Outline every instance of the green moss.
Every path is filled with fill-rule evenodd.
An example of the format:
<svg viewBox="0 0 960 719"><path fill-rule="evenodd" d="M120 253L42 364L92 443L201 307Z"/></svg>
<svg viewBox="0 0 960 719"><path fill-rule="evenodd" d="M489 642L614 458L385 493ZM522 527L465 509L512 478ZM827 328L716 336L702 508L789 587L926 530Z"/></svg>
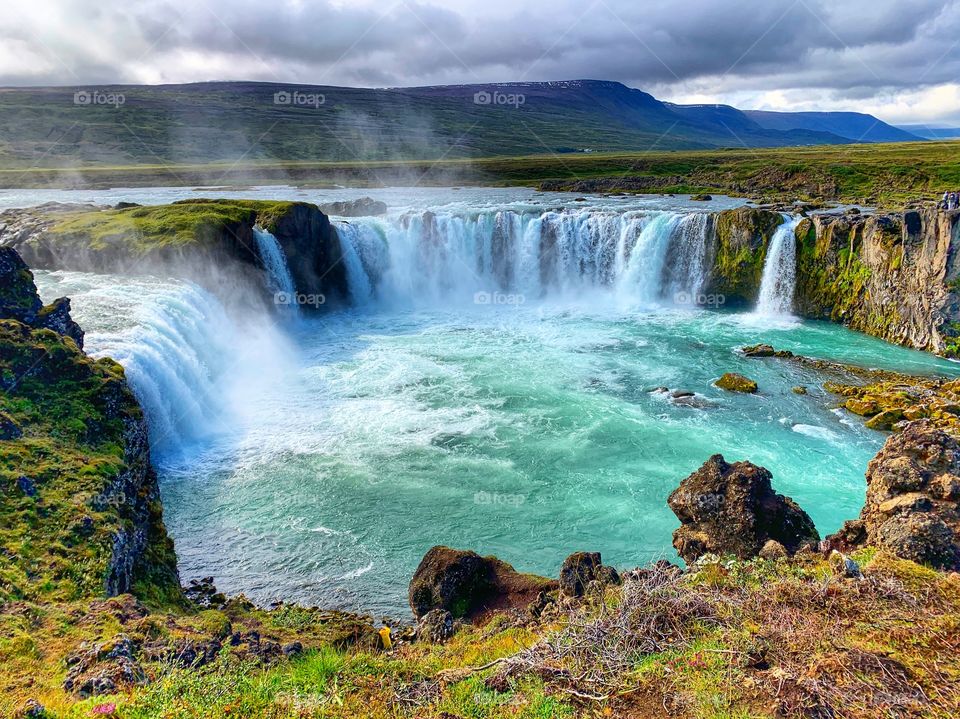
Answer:
<svg viewBox="0 0 960 719"><path fill-rule="evenodd" d="M50 228L49 235L55 242L73 244L82 243L97 251L119 245L127 246L136 253L143 254L159 248L197 243L203 244L214 242L226 231L235 230L242 225L258 224L269 230L296 203L277 201L196 199L181 201L166 205L137 207L76 213L65 217Z"/></svg>
<svg viewBox="0 0 960 719"><path fill-rule="evenodd" d="M710 292L724 295L728 304L755 302L758 293L768 246L773 233L782 222L782 216L778 213L745 207L718 213L715 218L717 243Z"/></svg>
<svg viewBox="0 0 960 719"><path fill-rule="evenodd" d="M102 594L112 553L113 537L128 521L108 494L117 476L125 470L125 420L140 419L140 410L124 382L122 368L113 361L96 361L83 354L72 341L48 330L34 330L17 321L0 321L0 369L4 392L0 393L0 410L16 422L24 436L0 444L0 601L42 597L65 600ZM164 564L171 567L172 546Z"/></svg>

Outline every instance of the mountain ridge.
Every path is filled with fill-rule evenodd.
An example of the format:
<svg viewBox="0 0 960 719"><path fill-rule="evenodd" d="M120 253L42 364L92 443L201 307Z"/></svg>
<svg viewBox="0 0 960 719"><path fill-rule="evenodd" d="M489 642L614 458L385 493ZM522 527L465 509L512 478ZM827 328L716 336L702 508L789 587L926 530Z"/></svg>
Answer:
<svg viewBox="0 0 960 719"><path fill-rule="evenodd" d="M774 147L849 143L854 138L819 127L770 128L771 118L723 105L678 105L661 101L647 92L613 81L583 79L546 82L521 82L393 88L364 88L244 81L203 82L189 84L0 88L0 165L7 167L44 167L196 163L275 160L350 161L462 158L617 151ZM882 123L871 116L857 115L860 121L910 139L920 139ZM789 122L810 126L802 117Z"/></svg>

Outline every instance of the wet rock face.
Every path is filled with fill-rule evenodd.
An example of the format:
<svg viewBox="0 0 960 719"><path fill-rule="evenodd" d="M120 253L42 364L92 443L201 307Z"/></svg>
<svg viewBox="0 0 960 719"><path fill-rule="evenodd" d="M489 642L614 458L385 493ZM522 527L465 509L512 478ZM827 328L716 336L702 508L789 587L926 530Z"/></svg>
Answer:
<svg viewBox="0 0 960 719"><path fill-rule="evenodd" d="M846 523L838 533L828 538L828 546L847 546L861 544L873 544L889 550L900 557L941 568L960 568L960 443L927 419L906 424L899 433L892 435L878 454L868 465L866 501L859 519Z"/></svg>
<svg viewBox="0 0 960 719"><path fill-rule="evenodd" d="M449 611L453 618L476 619L490 610L526 607L542 591L548 591L558 588L555 581L518 572L510 565L494 557L482 557L474 552L435 545L423 558L410 583L408 597L411 608L418 619L435 609Z"/></svg>
<svg viewBox="0 0 960 719"><path fill-rule="evenodd" d="M685 479L668 499L669 506L681 521L681 527L674 532L673 545L688 564L706 553L730 555L745 559L757 556L769 540L775 540L790 554L805 546L816 546L819 536L810 517L791 499L778 494L772 489L770 472L749 462L727 463L721 455L714 455L698 470Z"/></svg>
<svg viewBox="0 0 960 719"><path fill-rule="evenodd" d="M880 215L817 215L802 221L797 228L797 263L796 310L803 317L829 319L892 342L939 353L955 354L958 344L955 323L960 317L960 304L956 280L960 274L960 259L957 252L959 213L926 209Z"/></svg>

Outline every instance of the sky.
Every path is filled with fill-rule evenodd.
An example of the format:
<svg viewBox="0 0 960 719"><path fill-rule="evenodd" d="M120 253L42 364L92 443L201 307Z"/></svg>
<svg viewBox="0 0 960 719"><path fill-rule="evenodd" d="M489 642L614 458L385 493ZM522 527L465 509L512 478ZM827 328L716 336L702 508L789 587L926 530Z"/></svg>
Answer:
<svg viewBox="0 0 960 719"><path fill-rule="evenodd" d="M676 103L728 103L743 109L794 110L851 110L871 113L893 124L921 123L933 126L960 126L960 0L672 0L446 0L442 2L364 0L7 0L0 32L0 85L92 86L121 83L174 83L214 80L251 80L372 87L580 79L616 80Z"/></svg>

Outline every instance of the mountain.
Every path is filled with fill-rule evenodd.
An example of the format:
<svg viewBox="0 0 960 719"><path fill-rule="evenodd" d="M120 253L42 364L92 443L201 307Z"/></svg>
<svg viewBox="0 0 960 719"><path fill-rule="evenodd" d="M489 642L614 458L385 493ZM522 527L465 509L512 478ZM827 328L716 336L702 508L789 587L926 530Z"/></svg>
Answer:
<svg viewBox="0 0 960 719"><path fill-rule="evenodd" d="M610 81L579 80L575 81L371 89L250 82L224 82L147 86L0 88L0 165L7 167L119 166L146 163L162 165L272 161L348 161L530 155L580 152L763 147L849 143L850 135L819 127L771 128L751 114L726 106L682 106L661 102L650 94ZM901 131L899 139L916 139Z"/></svg>
<svg viewBox="0 0 960 719"><path fill-rule="evenodd" d="M954 127L932 127L928 125L918 125L906 125L898 126L901 130L908 132L923 139L938 140L960 138L960 128Z"/></svg>
<svg viewBox="0 0 960 719"><path fill-rule="evenodd" d="M921 140L919 136L883 122L871 115L853 112L789 112L745 111L745 115L763 127L770 130L789 131L805 130L830 133L855 142L900 142Z"/></svg>

